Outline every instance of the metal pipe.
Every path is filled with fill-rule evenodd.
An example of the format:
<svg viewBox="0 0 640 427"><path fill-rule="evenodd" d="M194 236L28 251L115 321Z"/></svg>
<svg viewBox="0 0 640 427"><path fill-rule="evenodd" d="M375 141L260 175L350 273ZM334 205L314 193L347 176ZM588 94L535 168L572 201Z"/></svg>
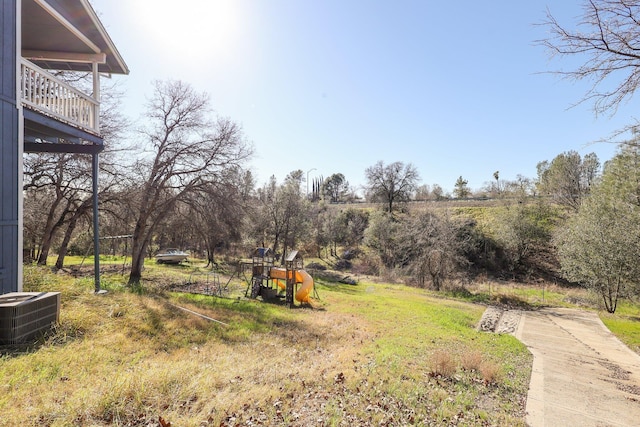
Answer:
<svg viewBox="0 0 640 427"><path fill-rule="evenodd" d="M309 189L309 184L308 179L309 181L309 174L311 171L318 170L315 168L311 168L313 169L308 170L306 174L306 194L305 194L308 199Z"/></svg>

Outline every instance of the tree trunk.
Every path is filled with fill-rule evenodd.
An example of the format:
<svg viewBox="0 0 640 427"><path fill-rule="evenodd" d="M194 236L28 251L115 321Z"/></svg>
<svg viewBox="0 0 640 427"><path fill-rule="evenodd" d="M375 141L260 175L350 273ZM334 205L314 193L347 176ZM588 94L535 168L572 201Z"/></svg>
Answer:
<svg viewBox="0 0 640 427"><path fill-rule="evenodd" d="M128 285L135 285L139 284L142 276L142 271L144 264L145 252L146 248L138 243L132 245L132 261L130 273L128 281Z"/></svg>
<svg viewBox="0 0 640 427"><path fill-rule="evenodd" d="M53 202L48 212L42 239L41 248L37 263L39 265L45 266L47 263L47 259L50 248L56 229L56 224L61 225L61 220L64 216L64 212L61 217L56 222L55 217L55 212L63 199L62 194L58 191L56 191L56 198Z"/></svg>
<svg viewBox="0 0 640 427"><path fill-rule="evenodd" d="M279 233L276 233L274 237L274 241L273 250L275 256L277 256L278 251L279 239Z"/></svg>
<svg viewBox="0 0 640 427"><path fill-rule="evenodd" d="M39 254L38 256L37 265L44 266L48 265L47 264L47 260L50 247L51 235L52 234L47 234L41 245L41 249Z"/></svg>
<svg viewBox="0 0 640 427"><path fill-rule="evenodd" d="M207 244L207 265L204 267L206 268L210 266L214 269L217 265L214 258L215 254L215 245L211 244Z"/></svg>
<svg viewBox="0 0 640 427"><path fill-rule="evenodd" d="M61 227L64 222L64 213L52 226L48 227L44 234L43 239L41 246L41 250L40 254L38 258L38 265L45 266L47 265L47 260L56 231Z"/></svg>
<svg viewBox="0 0 640 427"><path fill-rule="evenodd" d="M289 225L288 220L285 228L282 239L283 245L283 250L281 260L281 266L284 266L287 253L289 240Z"/></svg>
<svg viewBox="0 0 640 427"><path fill-rule="evenodd" d="M139 218L135 228L132 240L132 261L128 284L129 285L138 285L142 276L142 272L147 245L145 234L147 226L146 225L147 214Z"/></svg>
<svg viewBox="0 0 640 427"><path fill-rule="evenodd" d="M285 259L288 247L287 246L286 240L284 240L283 243L283 249L281 258L280 263L281 266L284 266L285 262Z"/></svg>
<svg viewBox="0 0 640 427"><path fill-rule="evenodd" d="M49 212L51 213L48 215L40 246L40 252L38 258L37 264L43 266L47 266L47 260L54 234L55 234L56 228L53 216L53 212Z"/></svg>
<svg viewBox="0 0 640 427"><path fill-rule="evenodd" d="M72 236L77 224L77 221L80 215L73 215L66 229L61 246L58 252L58 257L55 264L55 268L58 270L62 269L64 264L64 260L68 251L68 246Z"/></svg>
<svg viewBox="0 0 640 427"><path fill-rule="evenodd" d="M83 202L74 212L65 231L65 234L58 253L58 257L55 264L55 268L59 270L63 268L64 263L64 259L68 251L68 246L74 231L81 216L87 212L92 205L92 200L88 199ZM100 254L94 254L94 256L98 256Z"/></svg>

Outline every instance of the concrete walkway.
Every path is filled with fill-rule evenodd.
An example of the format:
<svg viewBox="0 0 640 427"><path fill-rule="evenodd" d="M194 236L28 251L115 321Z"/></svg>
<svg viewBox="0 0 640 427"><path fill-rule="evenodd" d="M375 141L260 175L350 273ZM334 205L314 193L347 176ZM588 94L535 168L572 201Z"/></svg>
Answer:
<svg viewBox="0 0 640 427"><path fill-rule="evenodd" d="M522 312L514 335L528 347L534 357L532 375L527 402L527 424L532 427L545 426L640 426L640 356L632 351L611 334L595 313L572 309L547 308L536 311Z"/></svg>

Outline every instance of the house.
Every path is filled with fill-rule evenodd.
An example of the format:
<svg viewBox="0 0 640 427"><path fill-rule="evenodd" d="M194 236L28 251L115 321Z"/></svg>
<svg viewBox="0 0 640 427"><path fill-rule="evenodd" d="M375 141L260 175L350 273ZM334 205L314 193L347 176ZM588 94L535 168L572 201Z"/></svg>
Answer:
<svg viewBox="0 0 640 427"><path fill-rule="evenodd" d="M98 155L105 148L100 132L100 74L128 74L128 68L96 14L88 0L3 0L0 4L0 210L0 294L22 291L22 153L46 152L82 153L92 157L94 230L98 229L97 222ZM87 72L92 78L92 93L86 93L54 76L59 71ZM96 291L99 291L99 266L96 258ZM98 234L94 233L94 250L98 253Z"/></svg>

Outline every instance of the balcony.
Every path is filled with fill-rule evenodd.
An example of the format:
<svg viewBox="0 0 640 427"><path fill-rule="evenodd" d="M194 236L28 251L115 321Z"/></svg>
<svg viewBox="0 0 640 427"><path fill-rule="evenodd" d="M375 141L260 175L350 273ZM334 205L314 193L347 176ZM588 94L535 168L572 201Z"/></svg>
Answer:
<svg viewBox="0 0 640 427"><path fill-rule="evenodd" d="M57 78L47 71L23 58L21 60L19 88L20 96L23 105L28 108L57 120L95 135L99 135L99 102L86 94Z"/></svg>

